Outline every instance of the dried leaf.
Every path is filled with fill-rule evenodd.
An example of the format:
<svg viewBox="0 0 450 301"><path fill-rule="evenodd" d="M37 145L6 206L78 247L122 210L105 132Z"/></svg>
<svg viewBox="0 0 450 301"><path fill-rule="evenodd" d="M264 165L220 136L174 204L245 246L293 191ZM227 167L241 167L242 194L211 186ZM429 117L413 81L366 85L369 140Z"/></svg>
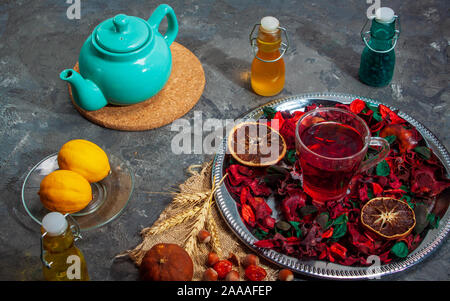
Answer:
<svg viewBox="0 0 450 301"><path fill-rule="evenodd" d="M399 242L397 242L391 249L391 253L392 253L399 258L404 258L408 255L409 251L407 246L405 242L401 241Z"/></svg>
<svg viewBox="0 0 450 301"><path fill-rule="evenodd" d="M377 164L376 169L376 175L381 176L389 176L390 172L390 168L389 165L386 160L384 160Z"/></svg>

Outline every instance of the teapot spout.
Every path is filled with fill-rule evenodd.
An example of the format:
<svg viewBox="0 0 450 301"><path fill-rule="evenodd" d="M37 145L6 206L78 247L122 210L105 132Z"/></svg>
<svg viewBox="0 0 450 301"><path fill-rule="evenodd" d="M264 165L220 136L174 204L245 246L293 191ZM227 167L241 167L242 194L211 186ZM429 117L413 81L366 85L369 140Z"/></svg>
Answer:
<svg viewBox="0 0 450 301"><path fill-rule="evenodd" d="M66 81L71 85L72 93L74 99L77 105L78 105L83 109L90 111L94 111L102 108L107 105L107 101L99 87L93 82L88 79L84 79L79 73L72 69L66 69L60 73L60 78L65 81Z"/></svg>

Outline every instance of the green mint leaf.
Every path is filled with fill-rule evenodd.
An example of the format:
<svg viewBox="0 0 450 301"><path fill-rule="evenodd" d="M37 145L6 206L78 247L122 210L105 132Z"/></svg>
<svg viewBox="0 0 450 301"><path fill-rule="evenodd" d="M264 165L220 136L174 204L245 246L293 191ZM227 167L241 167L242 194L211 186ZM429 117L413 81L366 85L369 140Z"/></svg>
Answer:
<svg viewBox="0 0 450 301"><path fill-rule="evenodd" d="M295 235L298 239L302 234L302 232L300 228L299 227L299 222L290 221L289 223L290 223L295 230L296 235Z"/></svg>
<svg viewBox="0 0 450 301"><path fill-rule="evenodd" d="M414 210L415 204L411 202L412 198L412 197L406 194L405 194L399 199L405 201L411 208L412 209Z"/></svg>
<svg viewBox="0 0 450 301"><path fill-rule="evenodd" d="M418 146L413 149L413 151L417 153L423 158L427 160L429 160L431 157L431 152L430 148L423 146Z"/></svg>
<svg viewBox="0 0 450 301"><path fill-rule="evenodd" d="M278 112L272 107L264 107L263 109L264 117L269 120L273 119L275 115Z"/></svg>
<svg viewBox="0 0 450 301"><path fill-rule="evenodd" d="M406 185L401 185L400 189L408 193L410 192L409 186L408 188Z"/></svg>
<svg viewBox="0 0 450 301"><path fill-rule="evenodd" d="M333 225L346 224L348 222L348 218L346 214L345 213L341 215L334 220Z"/></svg>
<svg viewBox="0 0 450 301"><path fill-rule="evenodd" d="M285 157L284 156L285 161L289 164L293 164L292 165L296 162L297 157L296 159L296 150L294 149L292 149L287 151Z"/></svg>
<svg viewBox="0 0 450 301"><path fill-rule="evenodd" d="M401 242L397 242L391 249L391 253L392 253L399 258L404 258L408 255L409 251L407 246L404 241L403 243L401 240Z"/></svg>
<svg viewBox="0 0 450 301"><path fill-rule="evenodd" d="M369 200L373 199L374 197L373 189L370 187L369 186L367 193Z"/></svg>
<svg viewBox="0 0 450 301"><path fill-rule="evenodd" d="M435 229L439 227L440 217L439 217L432 213L430 213L427 215L427 219L429 222L429 224L431 228Z"/></svg>
<svg viewBox="0 0 450 301"><path fill-rule="evenodd" d="M347 223L343 223L339 224L334 227L333 234L331 238L336 240L342 237L346 234L347 230Z"/></svg>
<svg viewBox="0 0 450 301"><path fill-rule="evenodd" d="M376 105L374 105L366 101L365 104L366 102L366 107L373 111L374 112L379 112L379 107Z"/></svg>
<svg viewBox="0 0 450 301"><path fill-rule="evenodd" d="M267 236L268 232L266 232L258 228L257 228L253 231L253 235L260 240L264 239Z"/></svg>
<svg viewBox="0 0 450 301"><path fill-rule="evenodd" d="M389 176L390 172L390 168L389 165L386 160L384 160L377 164L376 169L376 175L381 176Z"/></svg>
<svg viewBox="0 0 450 301"><path fill-rule="evenodd" d="M380 113L378 112L374 112L372 116L375 120L379 122L382 121L382 117Z"/></svg>
<svg viewBox="0 0 450 301"><path fill-rule="evenodd" d="M391 144L398 138L394 135L390 135L392 136L387 136L383 138L388 141L389 144Z"/></svg>

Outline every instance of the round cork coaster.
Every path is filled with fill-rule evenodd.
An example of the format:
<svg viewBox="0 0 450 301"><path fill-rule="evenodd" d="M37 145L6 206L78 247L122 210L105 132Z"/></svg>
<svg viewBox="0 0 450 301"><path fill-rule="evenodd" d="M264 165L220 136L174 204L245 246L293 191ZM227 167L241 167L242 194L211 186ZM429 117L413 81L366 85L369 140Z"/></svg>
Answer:
<svg viewBox="0 0 450 301"><path fill-rule="evenodd" d="M69 84L69 93L73 104L80 114L92 122L104 127L117 130L130 131L141 131L160 127L168 124L181 117L191 110L200 98L203 92L205 84L205 78L203 69L201 64L197 57L190 51L186 48L178 43L174 42L171 46L172 58L172 71L168 81L162 90L157 94L151 98L143 102L128 106L120 106L108 105L101 109L94 111L87 111L81 108L75 103L72 94L71 87ZM73 67L79 73L78 63Z"/></svg>

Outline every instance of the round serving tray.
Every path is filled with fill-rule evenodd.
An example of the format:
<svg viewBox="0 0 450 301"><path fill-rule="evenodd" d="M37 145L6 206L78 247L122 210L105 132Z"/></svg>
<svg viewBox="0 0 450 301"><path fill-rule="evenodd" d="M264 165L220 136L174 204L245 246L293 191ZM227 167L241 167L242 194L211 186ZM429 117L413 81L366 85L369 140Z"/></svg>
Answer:
<svg viewBox="0 0 450 301"><path fill-rule="evenodd" d="M247 228L241 220L235 201L224 184L216 190L215 197L219 210L227 223L240 240L264 258L282 267L290 269L295 272L315 277L331 279L376 279L384 276L402 271L420 262L432 253L445 239L450 230L450 213L448 208L441 220L437 229L430 229L419 246L404 259L383 265L378 264L375 256L370 267L358 267L346 266L318 260L301 260L267 249L259 248L252 245L258 240ZM259 119L263 114L263 107L272 107L278 111L303 111L305 107L314 103L332 107L337 102L348 104L357 98L378 106L381 102L368 98L354 95L334 93L312 93L288 97L270 102L253 110L240 119ZM399 111L398 115L414 126L422 135L429 146L444 165L448 174L450 174L450 156L448 152L435 136L423 125L405 113ZM224 174L224 160L227 149L226 138L215 156L212 174L213 181L218 185ZM439 196L437 201L448 203L448 195L444 192ZM393 106L388 106L394 110Z"/></svg>

